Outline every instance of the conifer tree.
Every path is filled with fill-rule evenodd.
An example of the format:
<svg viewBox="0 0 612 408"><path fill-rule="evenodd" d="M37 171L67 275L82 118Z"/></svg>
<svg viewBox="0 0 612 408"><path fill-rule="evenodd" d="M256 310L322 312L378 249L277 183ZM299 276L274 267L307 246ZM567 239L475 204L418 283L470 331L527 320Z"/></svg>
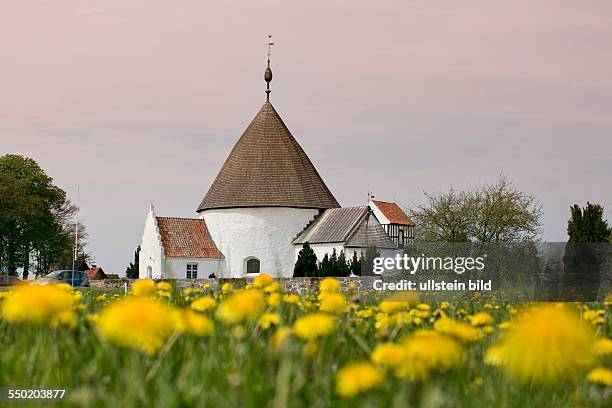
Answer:
<svg viewBox="0 0 612 408"><path fill-rule="evenodd" d="M308 243L305 243L299 253L298 258L295 264L294 269L293 277L312 277L318 275L317 258L315 253Z"/></svg>

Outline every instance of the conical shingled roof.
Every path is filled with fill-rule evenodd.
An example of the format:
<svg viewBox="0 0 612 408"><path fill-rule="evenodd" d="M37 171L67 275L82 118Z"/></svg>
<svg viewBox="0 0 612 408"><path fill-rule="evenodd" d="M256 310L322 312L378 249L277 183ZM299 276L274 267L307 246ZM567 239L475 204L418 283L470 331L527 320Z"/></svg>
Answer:
<svg viewBox="0 0 612 408"><path fill-rule="evenodd" d="M339 207L338 203L299 144L293 137L272 105L267 101L245 131L234 147L198 208L198 212L210 209L244 207L288 207L322 209Z"/></svg>

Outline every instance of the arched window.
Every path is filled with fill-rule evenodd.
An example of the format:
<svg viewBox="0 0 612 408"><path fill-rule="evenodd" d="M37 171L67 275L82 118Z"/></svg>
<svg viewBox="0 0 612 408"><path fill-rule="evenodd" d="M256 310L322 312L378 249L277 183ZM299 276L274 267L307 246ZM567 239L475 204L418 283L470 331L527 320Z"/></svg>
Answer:
<svg viewBox="0 0 612 408"><path fill-rule="evenodd" d="M147 266L147 274L146 278L151 279L152 277L152 268L151 266Z"/></svg>
<svg viewBox="0 0 612 408"><path fill-rule="evenodd" d="M253 258L248 260L246 264L247 274L256 274L260 273L260 262L257 258Z"/></svg>

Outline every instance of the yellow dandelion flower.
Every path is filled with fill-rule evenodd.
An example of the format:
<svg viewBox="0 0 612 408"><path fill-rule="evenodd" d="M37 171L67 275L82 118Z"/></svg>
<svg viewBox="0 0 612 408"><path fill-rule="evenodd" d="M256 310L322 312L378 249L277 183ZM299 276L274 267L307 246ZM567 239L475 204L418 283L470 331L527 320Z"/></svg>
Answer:
<svg viewBox="0 0 612 408"><path fill-rule="evenodd" d="M290 337L292 330L288 327L279 327L272 336L271 341L272 348L276 351L278 351L282 349L286 340Z"/></svg>
<svg viewBox="0 0 612 408"><path fill-rule="evenodd" d="M249 289L247 290L242 290L235 293L228 298L224 300L217 310L217 317L222 321L229 323L239 323L253 321L257 320L264 311L265 307L265 300L262 292L255 289Z"/></svg>
<svg viewBox="0 0 612 408"><path fill-rule="evenodd" d="M50 326L62 325L73 326L75 323L75 316L73 308L75 304L75 299L72 293L61 286L52 284L43 286L35 285L21 285L16 287L4 300L0 305L1 309L0 315L7 321L11 323L21 323L39 325L52 325Z"/></svg>
<svg viewBox="0 0 612 408"><path fill-rule="evenodd" d="M479 312L469 317L468 319L473 326L486 326L490 325L494 323L494 319L493 318L489 313L485 312Z"/></svg>
<svg viewBox="0 0 612 408"><path fill-rule="evenodd" d="M147 297L151 297L156 295L156 286L154 281L149 279L138 279L132 284L131 293L135 296Z"/></svg>
<svg viewBox="0 0 612 408"><path fill-rule="evenodd" d="M163 297L169 299L172 295L173 294L169 291L163 290L158 290L157 292L158 296Z"/></svg>
<svg viewBox="0 0 612 408"><path fill-rule="evenodd" d="M494 332L494 328L491 326L486 326L482 328L482 331L486 334L490 334Z"/></svg>
<svg viewBox="0 0 612 408"><path fill-rule="evenodd" d="M357 312L357 316L361 318L368 318L373 316L374 315L374 311L371 309L363 309L365 310L360 310Z"/></svg>
<svg viewBox="0 0 612 408"><path fill-rule="evenodd" d="M99 320L99 315L95 313L91 314L90 314L85 317L87 321L94 324L98 322Z"/></svg>
<svg viewBox="0 0 612 408"><path fill-rule="evenodd" d="M390 313L394 312L398 310L404 310L409 308L410 304L409 302L397 301L382 301L379 305L379 310L385 313Z"/></svg>
<svg viewBox="0 0 612 408"><path fill-rule="evenodd" d="M389 328L393 323L393 319L391 317L384 313L377 313L375 316L375 328L380 330L384 330Z"/></svg>
<svg viewBox="0 0 612 408"><path fill-rule="evenodd" d="M431 313L427 310L412 309L409 313L411 317L412 316L417 317L422 319L426 319L429 318L430 314Z"/></svg>
<svg viewBox="0 0 612 408"><path fill-rule="evenodd" d="M172 291L172 286L169 282L163 281L162 281L157 283L157 289L163 291Z"/></svg>
<svg viewBox="0 0 612 408"><path fill-rule="evenodd" d="M430 306L428 304L424 303L421 303L416 306L416 308L419 310L424 311L428 311L430 310Z"/></svg>
<svg viewBox="0 0 612 408"><path fill-rule="evenodd" d="M263 290L266 293L270 293L281 292L282 288L282 285L279 283L275 281L270 284L264 287Z"/></svg>
<svg viewBox="0 0 612 408"><path fill-rule="evenodd" d="M608 338L599 338L597 339L596 339L593 345L593 351L596 356L607 356L612 354L612 340Z"/></svg>
<svg viewBox="0 0 612 408"><path fill-rule="evenodd" d="M301 299L298 295L294 294L287 294L282 297L282 301L289 304L296 304L296 305L300 303L300 299Z"/></svg>
<svg viewBox="0 0 612 408"><path fill-rule="evenodd" d="M604 324L606 320L603 316L604 316L605 312L604 310L592 310L588 309L590 310L585 310L583 314L583 319L595 325L600 325Z"/></svg>
<svg viewBox="0 0 612 408"><path fill-rule="evenodd" d="M392 343L383 343L376 346L376 347L371 354L371 358L373 362L389 368L397 368L404 364L407 357L407 353L404 347L400 345Z"/></svg>
<svg viewBox="0 0 612 408"><path fill-rule="evenodd" d="M221 292L225 293L229 292L233 289L230 283L226 282L221 287Z"/></svg>
<svg viewBox="0 0 612 408"><path fill-rule="evenodd" d="M140 350L148 354L153 354L160 349L175 329L175 322L172 309L165 304L148 297L127 297L111 303L104 308L100 314L97 326L99 333L108 340L115 343Z"/></svg>
<svg viewBox="0 0 612 408"><path fill-rule="evenodd" d="M399 327L403 327L413 322L415 320L413 319L418 319L418 317L414 318L407 312L405 311L399 311L390 316L392 320L394 326Z"/></svg>
<svg viewBox="0 0 612 408"><path fill-rule="evenodd" d="M265 330L269 329L271 326L276 325L280 322L280 316L276 313L264 313L260 318L258 323L261 328Z"/></svg>
<svg viewBox="0 0 612 408"><path fill-rule="evenodd" d="M320 302L320 310L324 312L335 313L341 313L346 311L347 306L347 302L345 298L342 294L334 292L327 292L322 294Z"/></svg>
<svg viewBox="0 0 612 408"><path fill-rule="evenodd" d="M336 391L338 395L349 398L357 396L359 394L367 392L380 387L384 381L384 374L379 368L368 362L360 362L358 363L352 363L339 370L336 376Z"/></svg>
<svg viewBox="0 0 612 408"><path fill-rule="evenodd" d="M602 367L597 367L589 372L587 376L588 380L593 383L600 384L608 386L612 386L612 370Z"/></svg>
<svg viewBox="0 0 612 408"><path fill-rule="evenodd" d="M502 347L498 346L491 346L486 352L484 358L484 362L489 365L494 366L501 366L503 362L504 351Z"/></svg>
<svg viewBox="0 0 612 408"><path fill-rule="evenodd" d="M440 303L440 309L445 310L449 308L450 307L450 303L445 301L444 301Z"/></svg>
<svg viewBox="0 0 612 408"><path fill-rule="evenodd" d="M190 334L201 337L211 335L214 331L214 324L210 318L194 311L189 309L177 310L175 314L175 324L178 332Z"/></svg>
<svg viewBox="0 0 612 408"><path fill-rule="evenodd" d="M204 312L215 308L217 303L216 300L211 297L207 296L203 296L203 297L198 298L191 303L191 307L192 309L200 312Z"/></svg>
<svg viewBox="0 0 612 408"><path fill-rule="evenodd" d="M337 279L332 277L326 277L321 281L320 285L319 290L321 293L332 292L338 292L340 289L340 285Z"/></svg>
<svg viewBox="0 0 612 408"><path fill-rule="evenodd" d="M107 295L108 294L104 293L100 295L99 295L94 299L98 302L106 301L107 299Z"/></svg>
<svg viewBox="0 0 612 408"><path fill-rule="evenodd" d="M182 293L186 296L196 295L200 293L201 291L200 289L196 288L186 288L182 290Z"/></svg>
<svg viewBox="0 0 612 408"><path fill-rule="evenodd" d="M309 300L305 300L302 304L302 308L306 311L314 310L316 308L316 304L313 302Z"/></svg>
<svg viewBox="0 0 612 408"><path fill-rule="evenodd" d="M515 325L510 321L507 321L500 323L498 326L499 329L503 330L507 330L513 327Z"/></svg>
<svg viewBox="0 0 612 408"><path fill-rule="evenodd" d="M75 303L76 302L81 302L83 298L83 294L82 292L77 290L73 290L72 292L71 290L72 295L73 295Z"/></svg>
<svg viewBox="0 0 612 408"><path fill-rule="evenodd" d="M436 321L434 325L435 330L441 333L455 338L465 343L476 342L482 338L482 332L478 329L466 323L460 322L447 318L443 318Z"/></svg>
<svg viewBox="0 0 612 408"><path fill-rule="evenodd" d="M513 328L507 331L500 344L493 349L488 359L493 361L503 369L506 374L526 382L553 383L562 378L568 378L578 375L581 369L587 366L592 361L592 349L594 340L592 330L573 313L565 308L551 305L530 311L521 316Z"/></svg>
<svg viewBox="0 0 612 408"><path fill-rule="evenodd" d="M412 336L402 340L401 344L404 348L406 355L403 365L397 368L396 373L399 377L404 377L412 379L422 379L429 371L442 371L450 369L456 366L462 361L463 355L463 347L456 341L435 331L434 330L417 330Z"/></svg>
<svg viewBox="0 0 612 408"><path fill-rule="evenodd" d="M329 335L335 329L335 321L333 317L322 313L311 313L298 318L293 325L293 333L299 338L303 340L310 340Z"/></svg>
<svg viewBox="0 0 612 408"><path fill-rule="evenodd" d="M273 283L275 281L274 280L270 275L264 273L257 275L253 280L253 286L257 288L263 288Z"/></svg>
<svg viewBox="0 0 612 408"><path fill-rule="evenodd" d="M268 306L272 308L276 308L280 305L282 298L282 296L277 292L270 294L267 299Z"/></svg>

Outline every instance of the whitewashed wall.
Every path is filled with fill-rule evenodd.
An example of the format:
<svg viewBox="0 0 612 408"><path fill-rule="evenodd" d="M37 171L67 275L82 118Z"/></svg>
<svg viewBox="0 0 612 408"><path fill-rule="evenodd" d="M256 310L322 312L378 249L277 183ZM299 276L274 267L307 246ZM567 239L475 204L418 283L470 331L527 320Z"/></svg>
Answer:
<svg viewBox="0 0 612 408"><path fill-rule="evenodd" d="M343 243L322 243L318 244L309 244L315 253L317 257L318 263L324 258L325 254L331 255L335 248L338 255L344 248ZM299 253L303 246L301 245L294 245L295 254L294 259L294 264L297 259ZM352 251L351 254L352 257Z"/></svg>
<svg viewBox="0 0 612 408"><path fill-rule="evenodd" d="M202 212L200 217L204 219L212 237L219 250L225 255L226 267L223 277L243 277L246 273L246 258L255 257L260 260L260 271L276 277L292 277L295 260L295 250L291 242L319 212L315 209L302 209L278 207L259 207L251 208L213 209Z"/></svg>
<svg viewBox="0 0 612 408"><path fill-rule="evenodd" d="M186 258L185 258L165 257L165 269L163 275L163 279L186 279L186 269L188 263L194 263L198 264L198 279L208 278L210 274L214 273L217 278L223 275L225 263L223 259Z"/></svg>
<svg viewBox="0 0 612 408"><path fill-rule="evenodd" d="M161 237L155 216L155 212L152 205L146 219L141 245L141 250L139 256L139 278L147 278L147 271L148 267L151 267L152 273L152 278L157 279L161 279L164 266L164 252Z"/></svg>
<svg viewBox="0 0 612 408"><path fill-rule="evenodd" d="M368 204L374 215L381 225L382 224L390 224L390 222L387 218L380 210L371 200Z"/></svg>

